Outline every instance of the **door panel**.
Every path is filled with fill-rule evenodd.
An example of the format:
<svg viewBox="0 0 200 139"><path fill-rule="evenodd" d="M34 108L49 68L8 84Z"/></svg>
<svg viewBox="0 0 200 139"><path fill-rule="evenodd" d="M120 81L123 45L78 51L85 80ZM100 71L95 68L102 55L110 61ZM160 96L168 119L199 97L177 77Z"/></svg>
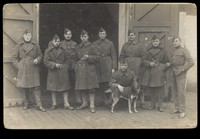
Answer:
<svg viewBox="0 0 200 139"><path fill-rule="evenodd" d="M3 73L4 77L3 82L4 80L4 107L19 105L23 103L23 98L22 91L21 89L16 87L16 82L15 78L17 75L17 71L14 67L11 62L12 50L20 41L25 30L25 29L29 29L31 31L35 30L37 28L37 15L37 8L36 4L5 4L3 8L3 64L4 64L3 68L4 72ZM38 41L36 37L37 32L35 31L33 33L33 39L37 41Z"/></svg>

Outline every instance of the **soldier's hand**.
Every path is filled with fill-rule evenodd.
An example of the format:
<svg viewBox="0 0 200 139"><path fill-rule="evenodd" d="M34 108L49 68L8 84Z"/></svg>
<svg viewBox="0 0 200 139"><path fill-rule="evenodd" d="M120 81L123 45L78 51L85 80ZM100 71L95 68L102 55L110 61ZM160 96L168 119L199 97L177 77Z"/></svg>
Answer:
<svg viewBox="0 0 200 139"><path fill-rule="evenodd" d="M86 60L87 60L89 56L86 54L85 53L83 57L85 61Z"/></svg>
<svg viewBox="0 0 200 139"><path fill-rule="evenodd" d="M166 63L165 65L168 67L172 66L171 65L171 63Z"/></svg>
<svg viewBox="0 0 200 139"><path fill-rule="evenodd" d="M112 73L116 72L115 71L115 69L112 69Z"/></svg>
<svg viewBox="0 0 200 139"><path fill-rule="evenodd" d="M84 56L80 59L83 61L86 60Z"/></svg>
<svg viewBox="0 0 200 139"><path fill-rule="evenodd" d="M88 54L84 54L84 57L87 59L89 57Z"/></svg>
<svg viewBox="0 0 200 139"><path fill-rule="evenodd" d="M56 64L56 68L62 68L62 64Z"/></svg>
<svg viewBox="0 0 200 139"><path fill-rule="evenodd" d="M154 62L150 62L150 66L153 67L156 65Z"/></svg>
<svg viewBox="0 0 200 139"><path fill-rule="evenodd" d="M36 64L38 64L38 60L36 59L34 59L33 63Z"/></svg>

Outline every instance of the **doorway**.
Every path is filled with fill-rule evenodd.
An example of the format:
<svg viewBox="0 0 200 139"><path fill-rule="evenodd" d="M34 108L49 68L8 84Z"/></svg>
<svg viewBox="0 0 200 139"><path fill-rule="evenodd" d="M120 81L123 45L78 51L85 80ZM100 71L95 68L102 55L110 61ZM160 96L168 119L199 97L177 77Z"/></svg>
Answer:
<svg viewBox="0 0 200 139"><path fill-rule="evenodd" d="M62 41L64 38L64 27L68 28L72 31L73 37L72 35L72 40L74 40L78 45L81 41L80 38L80 34L82 29L86 30L89 34L90 38L89 37L89 41L93 42L98 39L98 32L100 28L101 27L102 27L106 30L108 39L110 39L114 44L117 55L118 55L118 33L119 11L119 4L40 4L39 7L40 10L39 15L39 43L43 54L48 45L49 42L56 33L60 38ZM41 71L40 76L41 74L41 87L43 91L44 92L46 92L46 90L47 69L42 63ZM43 93L45 94L49 94L50 93Z"/></svg>

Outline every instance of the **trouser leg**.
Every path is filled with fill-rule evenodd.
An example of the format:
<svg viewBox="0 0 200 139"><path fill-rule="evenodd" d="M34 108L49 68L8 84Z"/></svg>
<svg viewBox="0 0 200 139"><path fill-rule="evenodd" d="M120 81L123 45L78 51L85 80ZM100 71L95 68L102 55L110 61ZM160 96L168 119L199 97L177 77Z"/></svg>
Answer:
<svg viewBox="0 0 200 139"><path fill-rule="evenodd" d="M29 95L29 89L27 88L22 89L24 90L23 94L24 92L24 105L27 106L29 105L29 100L30 102Z"/></svg>
<svg viewBox="0 0 200 139"><path fill-rule="evenodd" d="M140 89L144 91L142 93L141 91L140 97L140 101L141 105L144 105L145 103L144 96L145 92L146 94L148 90L147 88L149 87L144 87L144 86Z"/></svg>
<svg viewBox="0 0 200 139"><path fill-rule="evenodd" d="M149 91L150 89L151 99L151 107L154 108L156 107L156 89L154 87L150 87Z"/></svg>
<svg viewBox="0 0 200 139"><path fill-rule="evenodd" d="M69 70L69 76L71 84L71 89L69 90L73 93L74 93L76 103L81 103L81 98L80 91L76 90L75 89L75 71L73 70Z"/></svg>
<svg viewBox="0 0 200 139"><path fill-rule="evenodd" d="M178 97L178 93L177 82L176 77L172 78L174 79L174 81L172 85L172 92L173 100L175 107L175 109L179 110L179 104ZM175 75L174 74L174 76L175 76Z"/></svg>
<svg viewBox="0 0 200 139"><path fill-rule="evenodd" d="M179 112L185 112L185 99L186 85L186 79L182 78L184 79L177 79L177 90L178 98L179 108Z"/></svg>
<svg viewBox="0 0 200 139"><path fill-rule="evenodd" d="M157 90L157 98L158 102L157 100L158 104L158 107L161 108L162 106L163 99L164 87L158 87Z"/></svg>
<svg viewBox="0 0 200 139"><path fill-rule="evenodd" d="M84 90L81 91L82 104L82 105L87 106L87 100L86 91Z"/></svg>
<svg viewBox="0 0 200 139"><path fill-rule="evenodd" d="M68 97L68 92L66 90L64 93L63 91L64 104L64 106L69 106Z"/></svg>
<svg viewBox="0 0 200 139"><path fill-rule="evenodd" d="M33 90L35 98L36 104L38 106L42 106L41 99L41 91L39 87L34 87Z"/></svg>
<svg viewBox="0 0 200 139"><path fill-rule="evenodd" d="M57 104L57 100L55 99L57 98L56 94L57 96L56 92L52 92L52 105L56 106Z"/></svg>
<svg viewBox="0 0 200 139"><path fill-rule="evenodd" d="M89 96L90 104L90 108L95 108L95 91L96 90L93 89L89 90Z"/></svg>

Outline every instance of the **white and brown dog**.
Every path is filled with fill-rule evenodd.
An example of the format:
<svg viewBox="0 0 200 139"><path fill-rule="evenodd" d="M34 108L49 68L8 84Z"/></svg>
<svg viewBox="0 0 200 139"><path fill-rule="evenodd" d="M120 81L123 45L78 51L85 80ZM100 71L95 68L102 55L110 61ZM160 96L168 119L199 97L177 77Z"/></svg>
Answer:
<svg viewBox="0 0 200 139"><path fill-rule="evenodd" d="M131 86L125 87L119 86L121 85L115 86L111 86L113 87L105 91L105 93L111 93L112 102L111 109L111 113L114 113L114 108L115 106L121 98L123 98L127 100L128 100L128 107L129 113L133 113L132 110L132 104L134 105L133 108L134 108L134 112L139 112L136 109L136 105L139 93L143 91L140 88L138 81L137 82L133 82Z"/></svg>

